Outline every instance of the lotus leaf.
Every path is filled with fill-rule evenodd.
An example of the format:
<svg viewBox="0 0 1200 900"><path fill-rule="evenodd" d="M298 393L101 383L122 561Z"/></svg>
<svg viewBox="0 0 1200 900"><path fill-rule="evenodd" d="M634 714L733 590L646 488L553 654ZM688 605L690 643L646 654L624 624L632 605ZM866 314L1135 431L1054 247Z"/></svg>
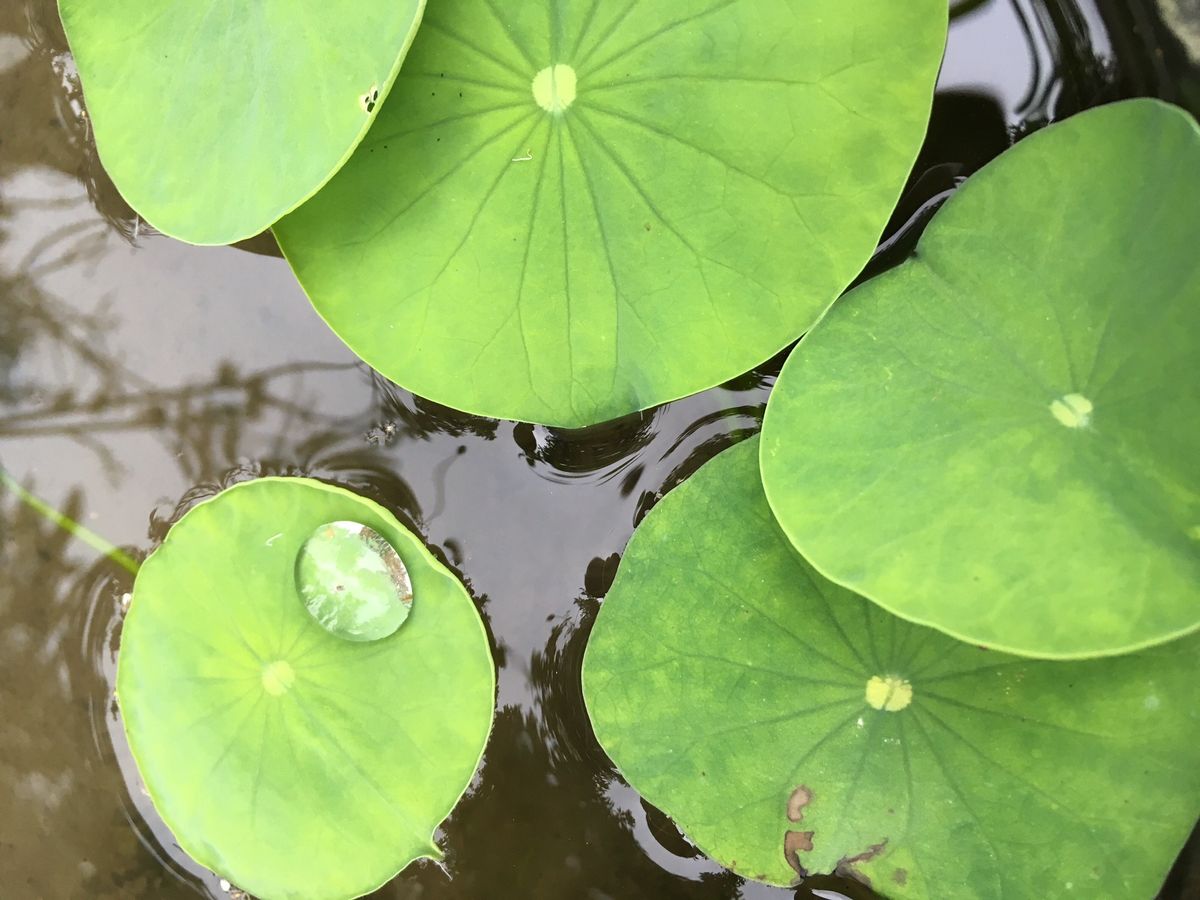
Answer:
<svg viewBox="0 0 1200 900"><path fill-rule="evenodd" d="M501 6L493 0L445 0L432 6L379 122L347 166L316 197L274 229L283 249L320 315L357 354L382 373L412 391L467 412L565 426L587 425L687 395L741 374L797 338L854 278L872 253L922 142L948 23L945 0L684 0L608 3L592 0L541 0Z"/></svg>
<svg viewBox="0 0 1200 900"><path fill-rule="evenodd" d="M475 606L463 586L386 510L347 491L306 479L267 478L238 485L191 510L177 523L138 574L118 656L118 697L130 746L152 801L184 851L253 895L271 898L354 897L374 889L418 857L441 857L431 834L453 808L473 777L491 727L495 679L488 642ZM295 560L306 539L324 522L354 521L373 529L397 550L410 576L415 603L403 629L381 640L360 643L331 635L309 616L294 580Z"/></svg>
<svg viewBox="0 0 1200 900"><path fill-rule="evenodd" d="M1195 666L1200 638L1192 637L1130 656L1071 662L1032 660L981 649L900 619L823 578L794 551L772 517L759 480L757 439L724 452L663 499L637 529L595 623L584 658L584 697L600 742L635 789L674 818L703 851L742 875L789 885L806 873L838 871L866 879L893 900L1000 900L1004 898L1147 898L1154 895L1200 812L1200 722L1195 713Z"/></svg>
<svg viewBox="0 0 1200 900"><path fill-rule="evenodd" d="M762 472L769 503L798 550L824 575L908 619L993 648L1037 657L1076 658L1123 652L1169 640L1200 628L1200 258L1192 240L1200 230L1200 129L1189 114L1156 101L1136 100L1093 109L1025 139L969 180L932 220L911 260L845 296L793 352L771 398L764 425Z"/></svg>
<svg viewBox="0 0 1200 900"><path fill-rule="evenodd" d="M159 231L198 244L227 244L259 233L308 198L342 165L367 131L402 62L420 20L425 0L365 3L342 0L211 0L196 3L137 0L59 0L60 15L79 71L98 150L106 170L130 205Z"/></svg>

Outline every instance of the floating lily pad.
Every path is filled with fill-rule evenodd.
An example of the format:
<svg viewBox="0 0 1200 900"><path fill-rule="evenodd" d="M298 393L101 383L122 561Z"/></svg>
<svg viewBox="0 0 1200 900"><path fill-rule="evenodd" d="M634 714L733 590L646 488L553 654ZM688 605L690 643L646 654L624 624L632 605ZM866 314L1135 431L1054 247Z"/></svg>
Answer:
<svg viewBox="0 0 1200 900"><path fill-rule="evenodd" d="M771 398L764 426L762 472L769 503L796 547L821 573L904 617L995 648L1038 657L1075 658L1123 652L1172 639L1200 627L1200 264L1194 238L1200 231L1200 129L1186 113L1155 101L1137 100L1095 109L1029 137L971 179L932 221L911 261L847 295L794 351Z"/></svg>
<svg viewBox="0 0 1200 900"><path fill-rule="evenodd" d="M465 588L386 510L347 491L310 480L269 478L237 485L187 513L140 570L122 636L118 672L118 695L131 748L156 809L189 855L254 895L272 898L350 897L369 892L419 857L441 857L431 837L472 779L489 733L494 702L494 669L481 620ZM348 641L327 632L311 618L301 600L294 575L298 553L318 524L352 520L373 529L399 553L409 574L415 600L409 620L394 635L368 643Z"/></svg>
<svg viewBox="0 0 1200 900"><path fill-rule="evenodd" d="M1200 640L1194 637L1130 656L1080 662L1043 662L986 651L900 619L822 578L796 554L773 520L759 481L756 440L731 448L667 496L637 529L596 621L584 659L584 694L598 738L626 778L647 800L666 811L705 852L742 875L778 884L834 869L869 880L886 897L912 900L1153 896L1200 812L1200 719L1195 714L1195 666Z"/></svg>
<svg viewBox="0 0 1200 900"><path fill-rule="evenodd" d="M633 3L444 0L431 8L379 123L337 178L274 231L319 313L355 352L392 380L424 396L473 413L566 426L586 425L675 399L736 376L779 350L805 330L858 273L874 248L923 140L948 19L944 0L857 0L661 0Z"/></svg>
<svg viewBox="0 0 1200 900"><path fill-rule="evenodd" d="M155 229L198 245L230 243L259 233L314 193L343 164L369 127L400 66L420 20L425 0L405 0L368 4L343 0L212 0L196 3L147 2L143 0L59 0L59 10L78 67L101 161L124 197Z"/></svg>

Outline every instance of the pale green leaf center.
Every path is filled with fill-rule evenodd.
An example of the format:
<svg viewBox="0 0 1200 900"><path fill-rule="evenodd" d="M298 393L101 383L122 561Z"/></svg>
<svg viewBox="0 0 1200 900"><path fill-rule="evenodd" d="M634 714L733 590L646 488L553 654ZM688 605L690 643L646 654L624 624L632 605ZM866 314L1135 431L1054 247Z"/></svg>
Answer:
<svg viewBox="0 0 1200 900"><path fill-rule="evenodd" d="M540 107L551 113L561 113L567 109L576 98L577 88L577 77L574 69L570 65L558 64L542 69L534 78L532 84L533 96Z"/></svg>
<svg viewBox="0 0 1200 900"><path fill-rule="evenodd" d="M263 686L267 693L273 696L281 696L289 690L295 681L295 672L289 663L283 660L277 660L264 666L261 677Z"/></svg>
<svg viewBox="0 0 1200 900"><path fill-rule="evenodd" d="M1050 403L1050 410L1056 420L1066 427L1078 429L1087 427L1090 423L1093 406L1092 402L1086 397L1077 393L1070 393Z"/></svg>
<svg viewBox="0 0 1200 900"><path fill-rule="evenodd" d="M906 680L896 676L874 676L867 681L865 696L867 703L875 709L891 712L901 711L910 705L913 697L913 690L911 684Z"/></svg>

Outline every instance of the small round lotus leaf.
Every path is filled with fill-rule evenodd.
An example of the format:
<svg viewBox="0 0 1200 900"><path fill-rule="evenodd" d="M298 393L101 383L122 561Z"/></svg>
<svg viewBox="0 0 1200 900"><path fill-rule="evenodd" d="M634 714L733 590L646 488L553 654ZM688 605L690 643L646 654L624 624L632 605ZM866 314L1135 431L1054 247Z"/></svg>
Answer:
<svg viewBox="0 0 1200 900"><path fill-rule="evenodd" d="M1195 667L1200 638L1192 637L1130 656L1071 662L1029 660L982 649L900 619L823 578L798 556L774 521L759 479L756 439L727 451L662 500L636 531L597 618L584 658L584 696L597 736L628 782L650 802L666 811L704 852L744 876L783 885L810 873L838 871L865 879L890 900L1002 900L1006 898L1146 898L1154 896L1200 813L1200 718L1195 715Z"/></svg>
<svg viewBox="0 0 1200 900"><path fill-rule="evenodd" d="M431 835L457 803L477 768L492 722L495 671L481 620L465 588L386 509L344 490L306 479L266 478L235 486L186 513L140 570L121 639L117 687L126 733L146 789L179 843L193 858L254 895L272 898L355 897L374 889L418 857L441 857ZM318 626L299 599L294 574L298 552L320 524L358 522L383 538L400 555L418 599L403 630L370 644L341 639Z"/></svg>
<svg viewBox="0 0 1200 900"><path fill-rule="evenodd" d="M413 601L410 579L403 561L388 541L372 529L358 522L333 522L320 525L304 543L297 555L295 581L299 597L316 622L331 633L349 640L366 641L378 640L394 633L407 618Z"/></svg>
<svg viewBox="0 0 1200 900"><path fill-rule="evenodd" d="M923 140L947 26L946 0L645 0L610 4L596 0L444 0L431 7L380 121L342 172L308 204L275 226L280 244L320 315L355 352L385 376L422 395L477 414L566 426L593 424L692 393L734 377L774 354L808 328L859 272L874 250Z"/></svg>
<svg viewBox="0 0 1200 900"><path fill-rule="evenodd" d="M121 194L142 217L163 233L197 244L227 244L259 233L308 198L342 165L367 131L402 62L422 15L424 0L365 2L356 0L216 0L176 3L154 0L59 0L60 14L78 69L100 158Z"/></svg>
<svg viewBox="0 0 1200 900"><path fill-rule="evenodd" d="M933 219L909 262L849 293L795 349L770 399L763 432L762 477L772 508L795 546L821 573L906 618L992 648L1045 658L1076 658L1124 652L1169 640L1200 628L1200 264L1193 237L1200 232L1200 129L1187 113L1153 100L1137 100L1101 107L1050 127L1022 141L971 179Z"/></svg>

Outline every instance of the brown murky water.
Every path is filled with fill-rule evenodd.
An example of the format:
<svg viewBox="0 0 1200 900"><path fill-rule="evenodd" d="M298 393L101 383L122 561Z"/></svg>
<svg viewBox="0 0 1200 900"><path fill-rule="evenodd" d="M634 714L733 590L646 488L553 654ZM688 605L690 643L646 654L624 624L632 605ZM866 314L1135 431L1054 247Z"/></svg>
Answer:
<svg viewBox="0 0 1200 900"><path fill-rule="evenodd" d="M180 510L232 482L264 474L305 474L335 481L379 500L407 521L462 575L487 619L499 668L499 712L486 759L472 792L444 828L447 866L415 865L378 894L396 898L700 898L870 897L863 887L816 878L793 893L743 882L700 856L667 820L622 783L590 734L577 676L589 625L635 523L663 492L746 431L756 429L780 360L716 390L586 432L566 432L471 417L425 402L373 376L322 326L267 237L238 248L194 248L151 234L122 202L98 165L52 0L0 0L0 464L25 485L106 538L144 556ZM26 509L11 492L0 497L0 898L126 898L223 897L216 878L185 858L141 792L111 699L122 593L131 588L128 574ZM955 0L956 15L927 147L872 270L903 259L931 210L957 183L1029 129L1087 106L1128 95L1158 95L1200 111L1200 6L1187 0L1056 0ZM1194 837L1161 897L1200 898L1200 843Z"/></svg>

